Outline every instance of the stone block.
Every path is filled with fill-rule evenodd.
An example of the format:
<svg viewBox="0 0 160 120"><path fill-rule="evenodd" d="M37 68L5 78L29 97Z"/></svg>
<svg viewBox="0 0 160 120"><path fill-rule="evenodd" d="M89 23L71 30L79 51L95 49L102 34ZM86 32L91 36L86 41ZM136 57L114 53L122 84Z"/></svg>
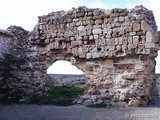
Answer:
<svg viewBox="0 0 160 120"><path fill-rule="evenodd" d="M68 37L73 36L73 32L71 31L67 31L64 33L64 37Z"/></svg>
<svg viewBox="0 0 160 120"><path fill-rule="evenodd" d="M114 20L114 22L118 22L119 21L119 17L115 17Z"/></svg>
<svg viewBox="0 0 160 120"><path fill-rule="evenodd" d="M71 43L67 43L67 49L72 48Z"/></svg>
<svg viewBox="0 0 160 120"><path fill-rule="evenodd" d="M99 19L97 20L95 20L95 24L97 25L101 25L103 22L103 20Z"/></svg>
<svg viewBox="0 0 160 120"><path fill-rule="evenodd" d="M107 33L107 35L105 35L106 40L107 39L111 39L112 35L111 37L111 33Z"/></svg>
<svg viewBox="0 0 160 120"><path fill-rule="evenodd" d="M121 45L117 45L116 48L116 50L121 51L122 50L122 46Z"/></svg>
<svg viewBox="0 0 160 120"><path fill-rule="evenodd" d="M119 23L115 23L115 27L121 27L121 24Z"/></svg>
<svg viewBox="0 0 160 120"><path fill-rule="evenodd" d="M136 20L141 20L145 19L145 15L143 13L142 15L138 15L134 16L136 17Z"/></svg>
<svg viewBox="0 0 160 120"><path fill-rule="evenodd" d="M100 25L93 25L93 29L97 29L103 27Z"/></svg>
<svg viewBox="0 0 160 120"><path fill-rule="evenodd" d="M87 53L86 55L86 59L88 59L92 58L92 53Z"/></svg>
<svg viewBox="0 0 160 120"><path fill-rule="evenodd" d="M117 33L112 33L112 37L114 38L118 37Z"/></svg>
<svg viewBox="0 0 160 120"><path fill-rule="evenodd" d="M81 31L85 31L85 27L84 26L80 26L76 28L78 29L76 30Z"/></svg>
<svg viewBox="0 0 160 120"><path fill-rule="evenodd" d="M155 48L155 43L145 43L145 48L150 48L148 49L152 48Z"/></svg>
<svg viewBox="0 0 160 120"><path fill-rule="evenodd" d="M83 37L83 40L89 40L89 36L87 35Z"/></svg>
<svg viewBox="0 0 160 120"><path fill-rule="evenodd" d="M130 21L129 20L129 17L127 16L124 17L126 22Z"/></svg>
<svg viewBox="0 0 160 120"><path fill-rule="evenodd" d="M126 32L131 32L132 30L132 26L128 26L124 29L125 31Z"/></svg>
<svg viewBox="0 0 160 120"><path fill-rule="evenodd" d="M133 44L133 42L132 37L128 37L128 42L129 44Z"/></svg>
<svg viewBox="0 0 160 120"><path fill-rule="evenodd" d="M119 19L120 22L124 22L125 21L124 17L120 16Z"/></svg>
<svg viewBox="0 0 160 120"><path fill-rule="evenodd" d="M118 44L121 45L122 45L122 37L118 38Z"/></svg>
<svg viewBox="0 0 160 120"><path fill-rule="evenodd" d="M78 55L78 51L77 47L73 47L75 48L72 48L72 53L75 57L76 56Z"/></svg>
<svg viewBox="0 0 160 120"><path fill-rule="evenodd" d="M92 33L93 31L93 34L101 34L102 33L102 29L100 28L96 28L98 29L93 29Z"/></svg>
<svg viewBox="0 0 160 120"><path fill-rule="evenodd" d="M105 51L104 54L105 57L108 57L109 52L107 51Z"/></svg>
<svg viewBox="0 0 160 120"><path fill-rule="evenodd" d="M98 52L97 47L95 47L91 49L90 52L94 53Z"/></svg>
<svg viewBox="0 0 160 120"><path fill-rule="evenodd" d="M79 31L79 36L86 36L87 34L87 32L85 31Z"/></svg>
<svg viewBox="0 0 160 120"><path fill-rule="evenodd" d="M127 49L127 45L125 44L122 45L122 50L126 50Z"/></svg>
<svg viewBox="0 0 160 120"><path fill-rule="evenodd" d="M54 47L55 49L59 49L60 47L60 45L58 41L55 41Z"/></svg>
<svg viewBox="0 0 160 120"><path fill-rule="evenodd" d="M71 42L72 41L75 40L75 37L70 37Z"/></svg>
<svg viewBox="0 0 160 120"><path fill-rule="evenodd" d="M104 57L104 53L92 53L92 58L97 58Z"/></svg>
<svg viewBox="0 0 160 120"><path fill-rule="evenodd" d="M111 40L112 41L111 39L106 39L106 44L107 46L111 46L112 44Z"/></svg>
<svg viewBox="0 0 160 120"><path fill-rule="evenodd" d="M90 30L94 27L91 25L87 25L86 27L85 25L85 30Z"/></svg>
<svg viewBox="0 0 160 120"><path fill-rule="evenodd" d="M140 42L141 44L145 44L146 40L146 36L141 36L140 38Z"/></svg>
<svg viewBox="0 0 160 120"><path fill-rule="evenodd" d="M152 32L148 31L147 30L146 37L146 41L147 43L151 43L153 39L152 36Z"/></svg>
<svg viewBox="0 0 160 120"><path fill-rule="evenodd" d="M98 39L99 37L99 35L94 35L94 39Z"/></svg>
<svg viewBox="0 0 160 120"><path fill-rule="evenodd" d="M71 41L71 46L72 48L78 46L78 43L75 41Z"/></svg>
<svg viewBox="0 0 160 120"><path fill-rule="evenodd" d="M153 42L158 44L159 42L160 44L160 32L158 31L159 32L155 32L153 36Z"/></svg>
<svg viewBox="0 0 160 120"><path fill-rule="evenodd" d="M112 29L108 28L104 28L103 31L104 35L106 33L112 33Z"/></svg>
<svg viewBox="0 0 160 120"><path fill-rule="evenodd" d="M113 57L113 52L112 51L108 51L107 55L108 53L107 57L108 55L108 59L109 58Z"/></svg>
<svg viewBox="0 0 160 120"><path fill-rule="evenodd" d="M141 23L141 30L145 31L149 31L154 32L154 31L148 24L145 20L142 20Z"/></svg>
<svg viewBox="0 0 160 120"><path fill-rule="evenodd" d="M130 32L129 35L132 36L136 35L136 32Z"/></svg>
<svg viewBox="0 0 160 120"><path fill-rule="evenodd" d="M139 36L133 36L133 44L138 44L139 42Z"/></svg>
<svg viewBox="0 0 160 120"><path fill-rule="evenodd" d="M119 31L119 28L113 28L113 32L115 32L115 33Z"/></svg>
<svg viewBox="0 0 160 120"><path fill-rule="evenodd" d="M81 23L85 26L91 23L90 20L86 20Z"/></svg>
<svg viewBox="0 0 160 120"><path fill-rule="evenodd" d="M109 46L109 50L112 51L116 50L115 49L115 46Z"/></svg>
<svg viewBox="0 0 160 120"><path fill-rule="evenodd" d="M54 49L54 43L49 43L51 44L47 45L47 51L49 51L53 49Z"/></svg>
<svg viewBox="0 0 160 120"><path fill-rule="evenodd" d="M89 40L91 40L95 38L93 37L95 36L91 35L89 36Z"/></svg>
<svg viewBox="0 0 160 120"><path fill-rule="evenodd" d="M125 28L126 27L130 26L130 22L128 21L129 22L124 22L120 25Z"/></svg>
<svg viewBox="0 0 160 120"><path fill-rule="evenodd" d="M135 49L137 46L137 44L128 44L128 49L130 50L131 49Z"/></svg>
<svg viewBox="0 0 160 120"><path fill-rule="evenodd" d="M75 36L76 40L82 40L82 36L76 36L76 38Z"/></svg>
<svg viewBox="0 0 160 120"><path fill-rule="evenodd" d="M50 43L50 39L45 39L45 43L48 44Z"/></svg>
<svg viewBox="0 0 160 120"><path fill-rule="evenodd" d="M138 31L136 34L139 36L143 36L141 35L145 36L146 34L146 32L144 31Z"/></svg>
<svg viewBox="0 0 160 120"><path fill-rule="evenodd" d="M136 54L140 54L149 55L151 51L149 50L151 49L142 48L138 48Z"/></svg>
<svg viewBox="0 0 160 120"><path fill-rule="evenodd" d="M86 58L86 53L79 53L79 58Z"/></svg>
<svg viewBox="0 0 160 120"><path fill-rule="evenodd" d="M107 23L107 28L112 28L112 27L110 23Z"/></svg>
<svg viewBox="0 0 160 120"><path fill-rule="evenodd" d="M65 49L67 48L65 47L67 47L65 42L62 42L62 48Z"/></svg>
<svg viewBox="0 0 160 120"><path fill-rule="evenodd" d="M142 104L141 100L135 100L137 99L133 100L130 100L128 104L129 107L138 107L142 105Z"/></svg>
<svg viewBox="0 0 160 120"><path fill-rule="evenodd" d="M99 46L105 46L106 44L106 40L104 39L100 39L99 42Z"/></svg>
<svg viewBox="0 0 160 120"><path fill-rule="evenodd" d="M82 21L78 21L77 23L76 21L76 26L79 26L83 24Z"/></svg>
<svg viewBox="0 0 160 120"><path fill-rule="evenodd" d="M88 106L93 104L92 100L90 99L83 101L83 105Z"/></svg>
<svg viewBox="0 0 160 120"><path fill-rule="evenodd" d="M116 37L114 40L115 45L118 45L119 41L118 37L117 39Z"/></svg>
<svg viewBox="0 0 160 120"><path fill-rule="evenodd" d="M80 46L78 48L78 54L83 52L83 48L84 47Z"/></svg>
<svg viewBox="0 0 160 120"><path fill-rule="evenodd" d="M102 24L102 29L107 28L107 25L106 24Z"/></svg>
<svg viewBox="0 0 160 120"><path fill-rule="evenodd" d="M128 37L124 37L126 36L122 37L122 44L128 44Z"/></svg>
<svg viewBox="0 0 160 120"><path fill-rule="evenodd" d="M135 19L135 17L133 16L129 16L129 20L132 21L136 20Z"/></svg>
<svg viewBox="0 0 160 120"><path fill-rule="evenodd" d="M145 44L138 44L138 48L145 48Z"/></svg>

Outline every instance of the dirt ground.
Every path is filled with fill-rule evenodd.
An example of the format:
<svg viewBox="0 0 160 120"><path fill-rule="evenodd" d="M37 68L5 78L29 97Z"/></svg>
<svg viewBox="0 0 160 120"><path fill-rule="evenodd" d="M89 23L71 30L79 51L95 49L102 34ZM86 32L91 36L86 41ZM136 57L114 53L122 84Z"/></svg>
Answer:
<svg viewBox="0 0 160 120"><path fill-rule="evenodd" d="M6 105L4 106L0 106L0 120L160 120L160 107L150 107L130 108L120 108L116 109L98 108L89 108L84 106L78 105L71 106L67 107L51 106L39 105Z"/></svg>

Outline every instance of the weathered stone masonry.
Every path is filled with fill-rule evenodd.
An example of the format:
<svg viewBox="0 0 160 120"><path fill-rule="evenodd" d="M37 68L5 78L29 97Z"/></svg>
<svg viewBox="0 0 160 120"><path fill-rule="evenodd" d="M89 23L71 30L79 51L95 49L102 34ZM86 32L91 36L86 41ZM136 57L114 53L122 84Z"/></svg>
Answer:
<svg viewBox="0 0 160 120"><path fill-rule="evenodd" d="M53 12L46 16L39 17L39 22L31 33L30 39L30 43L35 46L41 56L43 56L40 65L44 66L44 72L50 64L57 60L62 59L69 60L79 68L84 71L87 79L88 90L85 96L83 96L81 102L85 104L94 104L104 102L119 101L123 101L127 102L131 106L138 106L143 104L147 104L150 98L151 92L155 86L154 87L155 59L153 59L157 56L157 52L159 48L159 33L156 31L157 27L152 12L141 6L137 6L131 10L121 9L104 10L100 9L89 9L85 7L81 7L65 12L66 11Z"/></svg>
<svg viewBox="0 0 160 120"><path fill-rule="evenodd" d="M45 87L44 79L38 79L41 77L41 73L38 73L35 68L35 66L33 70L32 62L35 60L34 55L35 53L31 46L31 45L28 44L28 38L29 32L20 27L14 26L10 26L6 31L2 30L0 30L0 100L2 96L10 98L18 97L20 98L29 96L36 93L42 94L45 89L44 85Z"/></svg>
<svg viewBox="0 0 160 120"><path fill-rule="evenodd" d="M156 90L154 78L155 70L155 57L157 56L157 52L159 48L159 35L153 13L142 6L137 6L131 10L123 9L118 9L116 8L111 10L95 9L89 9L85 7L81 7L67 11L63 11L53 12L45 16L39 17L38 23L30 34L29 39L30 52L27 57L30 61L31 65L29 74L30 74L29 84L30 86L26 88L32 88L30 93L37 92L44 89L46 71L51 64L57 60L67 60L82 70L86 74L88 90L85 95L80 98L79 102L87 105L103 103L109 104L112 102L126 102L130 106L138 106L147 104L151 96ZM37 80L37 84L34 84L37 90L34 88L31 83L32 79Z"/></svg>

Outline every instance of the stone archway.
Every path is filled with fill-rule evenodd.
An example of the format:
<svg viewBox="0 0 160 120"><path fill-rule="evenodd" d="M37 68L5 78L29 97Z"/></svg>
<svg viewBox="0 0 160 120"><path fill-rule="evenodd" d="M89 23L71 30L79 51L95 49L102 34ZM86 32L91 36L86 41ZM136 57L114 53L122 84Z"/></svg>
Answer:
<svg viewBox="0 0 160 120"><path fill-rule="evenodd" d="M75 66L73 65L68 61L63 60L59 60L57 61L50 66L47 70L47 75L48 77L46 79L46 86L71 86L85 88L86 86L85 82L86 84L85 76L83 72L84 71L82 71Z"/></svg>
<svg viewBox="0 0 160 120"><path fill-rule="evenodd" d="M98 9L89 9L85 7L81 7L65 12L63 11L53 12L45 16L39 17L39 22L31 33L30 38L30 42L35 49L38 58L39 72L40 70L43 74L51 64L57 60L65 60L69 61L80 69L83 70L87 79L88 90L84 98L82 96L82 103L93 104L103 102L107 104L106 102L126 102L130 106L138 106L148 104L153 90L155 86L154 78L155 70L155 60L156 54L159 48L159 32L157 32L157 27L152 12L141 6L137 6L131 10L121 9L113 9L109 11Z"/></svg>

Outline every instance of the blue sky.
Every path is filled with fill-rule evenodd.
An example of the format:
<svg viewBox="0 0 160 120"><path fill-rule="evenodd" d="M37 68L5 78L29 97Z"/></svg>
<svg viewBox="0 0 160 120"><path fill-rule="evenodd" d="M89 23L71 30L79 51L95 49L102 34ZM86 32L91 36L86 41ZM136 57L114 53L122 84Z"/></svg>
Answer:
<svg viewBox="0 0 160 120"><path fill-rule="evenodd" d="M38 17L38 16L45 15L51 12L61 10L69 10L73 8L71 7L85 6L89 8L94 8L111 9L116 7L121 8L128 8L128 9L132 8L136 5L142 5L151 10L153 10L154 15L158 26L160 26L160 18L159 9L160 11L159 4L159 0L1 0L0 5L0 29L6 29L8 26L13 25L21 26L25 29L31 31L37 23ZM160 73L160 52L159 55L157 59L155 60L157 61L156 72ZM79 72L74 69L70 72L75 73ZM50 72L54 71L52 66L49 70L49 72ZM61 64L62 66L66 66L63 64L63 65ZM59 67L61 65L56 65ZM68 64L69 66L69 63L65 63Z"/></svg>
<svg viewBox="0 0 160 120"><path fill-rule="evenodd" d="M143 0L100 0L98 1L103 3L103 4L108 6L108 5L112 7L118 7L127 8L133 5L134 4L141 4L141 1ZM92 0L91 0L85 0L89 3L93 3L91 2ZM94 2L95 1L96 3L96 0L94 0L92 1Z"/></svg>

